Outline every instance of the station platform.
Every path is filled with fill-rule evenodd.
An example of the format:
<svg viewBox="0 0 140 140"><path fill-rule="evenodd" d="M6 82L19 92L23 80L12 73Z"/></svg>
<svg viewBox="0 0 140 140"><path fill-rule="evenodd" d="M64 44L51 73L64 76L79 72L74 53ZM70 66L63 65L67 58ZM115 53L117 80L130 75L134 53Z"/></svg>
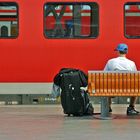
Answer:
<svg viewBox="0 0 140 140"><path fill-rule="evenodd" d="M126 116L126 107L128 106L123 104L119 105L113 105L112 107L113 111L112 116L115 116L114 119L106 120L102 120L98 119L94 116L73 117L69 117L63 114L63 111L61 105L56 105L0 105L0 140L97 140L139 140L140 134L140 116ZM100 104L94 105L95 111L98 114L100 111ZM136 105L137 110L140 110L140 105Z"/></svg>

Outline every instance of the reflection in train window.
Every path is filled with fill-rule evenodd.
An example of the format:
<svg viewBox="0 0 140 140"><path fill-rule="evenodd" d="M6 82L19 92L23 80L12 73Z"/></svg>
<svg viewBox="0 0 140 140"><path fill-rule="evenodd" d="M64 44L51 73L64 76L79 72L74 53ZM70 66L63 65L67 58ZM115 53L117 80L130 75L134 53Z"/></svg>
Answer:
<svg viewBox="0 0 140 140"><path fill-rule="evenodd" d="M14 38L18 36L18 11L17 4L13 2L0 2L0 38Z"/></svg>
<svg viewBox="0 0 140 140"><path fill-rule="evenodd" d="M140 38L140 2L129 2L125 4L124 8L125 28L125 36L128 38Z"/></svg>
<svg viewBox="0 0 140 140"><path fill-rule="evenodd" d="M99 10L97 3L81 3L75 2L77 3L46 3L44 6L44 33L47 38L95 38L98 36L99 28L99 14L98 10Z"/></svg>
<svg viewBox="0 0 140 140"><path fill-rule="evenodd" d="M8 37L8 27L6 26L2 26L1 29L1 37Z"/></svg>

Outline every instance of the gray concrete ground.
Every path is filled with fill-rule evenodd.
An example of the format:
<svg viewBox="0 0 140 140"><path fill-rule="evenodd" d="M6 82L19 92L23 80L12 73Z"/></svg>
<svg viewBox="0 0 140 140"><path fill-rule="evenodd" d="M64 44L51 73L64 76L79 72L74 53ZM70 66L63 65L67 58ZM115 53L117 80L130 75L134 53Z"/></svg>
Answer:
<svg viewBox="0 0 140 140"><path fill-rule="evenodd" d="M23 106L16 105L18 106L0 106L0 140L140 140L140 116L127 117L125 113L127 105L113 105L113 112L112 116L116 116L111 120L100 120L94 117L98 115L93 116L77 117L68 117L64 115L62 109L60 105L41 105ZM100 112L100 105L94 105L96 113ZM137 105L137 109L140 110L140 105Z"/></svg>

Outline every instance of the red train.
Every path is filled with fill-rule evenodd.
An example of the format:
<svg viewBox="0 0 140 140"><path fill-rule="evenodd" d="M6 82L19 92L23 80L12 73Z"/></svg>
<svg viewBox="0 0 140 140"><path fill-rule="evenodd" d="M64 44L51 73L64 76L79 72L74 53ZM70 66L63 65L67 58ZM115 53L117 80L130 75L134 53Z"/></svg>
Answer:
<svg viewBox="0 0 140 140"><path fill-rule="evenodd" d="M136 62L138 70L140 69L140 57L139 53L140 49L140 0L130 0L129 2L126 0L115 0L117 1L103 0L30 0L26 1L20 0L0 0L0 83L15 82L53 82L53 77L61 68L66 67L77 68L86 72L89 70L102 70L108 59L116 56L115 52L113 51L117 44L122 42L128 44L129 48L129 52L128 57Z"/></svg>

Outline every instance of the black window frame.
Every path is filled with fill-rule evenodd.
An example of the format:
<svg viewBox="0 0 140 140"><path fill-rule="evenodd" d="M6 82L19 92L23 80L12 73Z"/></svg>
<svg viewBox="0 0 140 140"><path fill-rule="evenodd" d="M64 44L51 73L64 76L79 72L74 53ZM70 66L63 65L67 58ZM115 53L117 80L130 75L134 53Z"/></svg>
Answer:
<svg viewBox="0 0 140 140"><path fill-rule="evenodd" d="M99 27L100 29L99 25L100 27L99 22L100 24L99 19L99 4L96 2L46 2L45 4L44 2L43 11L43 33L45 38L48 39L97 39L99 36ZM47 5L51 5L52 4L57 4L62 5L60 4L65 5L78 5L76 4L89 5L96 4L97 8L98 6L97 13L98 13L97 17L97 21L98 27L96 27L97 29L97 34L95 36L91 36L89 35L88 37L88 34L85 38L85 36L81 37L83 36L77 37L70 37L72 38L68 37L50 37L46 35L45 30L45 6ZM91 18L92 16L92 11L91 13Z"/></svg>
<svg viewBox="0 0 140 140"><path fill-rule="evenodd" d="M123 7L124 11L124 37L128 39L140 39L140 35L138 36L128 36L126 33L126 21L125 17L126 19L125 12L125 6L128 5L140 5L140 2L126 2L124 5L124 9Z"/></svg>
<svg viewBox="0 0 140 140"><path fill-rule="evenodd" d="M15 36L1 37L0 35L0 39L15 39L19 37L19 6L17 2L14 2L10 1L12 2L7 1L4 1L0 2L2 6L2 2L3 3L9 4L6 6L16 6L17 10L16 9L17 13L17 35ZM5 6L4 4L3 6Z"/></svg>

